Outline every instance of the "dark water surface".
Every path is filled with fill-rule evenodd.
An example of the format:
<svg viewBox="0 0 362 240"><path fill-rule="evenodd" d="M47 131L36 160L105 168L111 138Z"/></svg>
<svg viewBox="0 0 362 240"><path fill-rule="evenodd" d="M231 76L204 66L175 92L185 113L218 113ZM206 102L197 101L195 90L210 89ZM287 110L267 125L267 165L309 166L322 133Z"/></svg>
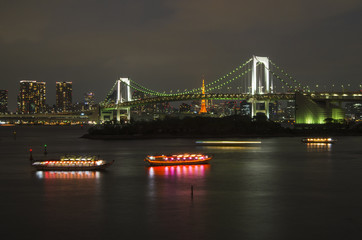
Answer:
<svg viewBox="0 0 362 240"><path fill-rule="evenodd" d="M260 147L203 147L195 145L195 139L105 141L78 138L87 131L79 127L40 127L16 127L16 140L13 136L14 127L0 127L1 165L0 171L1 209L1 229L2 239L362 239L362 137L340 137L334 146L308 146L301 143L299 138L263 138ZM33 170L29 163L28 149L32 147L35 159L43 157L44 143L48 146L48 158L66 153L88 153L102 156L106 160L115 160L114 164L105 172L38 172ZM148 153L170 153L174 152L202 152L214 154L214 158L209 165L170 167L146 167L143 160ZM190 189L192 184L194 188L193 198Z"/></svg>

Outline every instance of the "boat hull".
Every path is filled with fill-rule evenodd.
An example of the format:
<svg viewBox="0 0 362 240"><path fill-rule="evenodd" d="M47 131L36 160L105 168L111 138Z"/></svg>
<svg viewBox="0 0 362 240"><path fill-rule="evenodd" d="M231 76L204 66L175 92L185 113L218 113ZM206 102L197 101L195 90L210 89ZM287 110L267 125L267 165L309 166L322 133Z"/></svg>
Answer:
<svg viewBox="0 0 362 240"><path fill-rule="evenodd" d="M302 139L301 141L304 143L319 143L328 144L332 144L336 143L336 140L325 141L321 141L313 140Z"/></svg>
<svg viewBox="0 0 362 240"><path fill-rule="evenodd" d="M203 159L203 160L185 161L176 161L156 160L151 160L147 158L144 161L150 166L168 166L185 165L193 165L204 164L208 164L211 159L212 158Z"/></svg>
<svg viewBox="0 0 362 240"><path fill-rule="evenodd" d="M107 163L106 164L90 166L56 166L36 165L32 165L36 170L41 171L99 171L104 170L108 167L113 164L114 161Z"/></svg>

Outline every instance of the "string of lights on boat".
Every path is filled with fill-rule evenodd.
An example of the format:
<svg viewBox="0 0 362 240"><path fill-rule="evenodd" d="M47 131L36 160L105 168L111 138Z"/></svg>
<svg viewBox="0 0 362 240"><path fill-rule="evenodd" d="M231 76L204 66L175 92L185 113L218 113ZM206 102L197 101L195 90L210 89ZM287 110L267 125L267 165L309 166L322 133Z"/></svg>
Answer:
<svg viewBox="0 0 362 240"><path fill-rule="evenodd" d="M67 160L55 161L50 160L46 161L37 161L33 163L34 166L41 165L60 166L98 166L104 164L104 161L102 160L93 161L81 160Z"/></svg>

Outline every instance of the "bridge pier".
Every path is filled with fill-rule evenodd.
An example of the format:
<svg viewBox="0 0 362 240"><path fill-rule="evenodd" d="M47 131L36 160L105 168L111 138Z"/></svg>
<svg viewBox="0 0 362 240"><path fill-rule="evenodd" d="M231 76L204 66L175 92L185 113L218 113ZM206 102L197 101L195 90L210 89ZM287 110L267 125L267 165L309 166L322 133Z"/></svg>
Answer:
<svg viewBox="0 0 362 240"><path fill-rule="evenodd" d="M120 108L116 110L117 114L116 112L116 119L118 123L120 123L122 119L126 121L127 122L131 121L130 120L130 107L126 107L128 108Z"/></svg>
<svg viewBox="0 0 362 240"><path fill-rule="evenodd" d="M118 108L101 108L99 112L99 122L102 123L107 122L107 121L120 123L123 122L129 122L130 120L131 115L130 114L130 107L124 107L120 108L116 107Z"/></svg>
<svg viewBox="0 0 362 240"><path fill-rule="evenodd" d="M270 100L264 100L262 101L258 100L252 99L250 100L251 104L251 117L255 117L257 114L258 113L264 113L268 119L270 114L269 107ZM260 104L263 104L264 109L260 109Z"/></svg>

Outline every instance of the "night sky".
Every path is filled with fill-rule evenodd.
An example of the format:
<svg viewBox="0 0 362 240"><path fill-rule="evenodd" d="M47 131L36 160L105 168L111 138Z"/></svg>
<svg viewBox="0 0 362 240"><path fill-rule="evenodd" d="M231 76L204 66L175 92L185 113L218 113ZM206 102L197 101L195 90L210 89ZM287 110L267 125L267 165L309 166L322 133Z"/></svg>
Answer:
<svg viewBox="0 0 362 240"><path fill-rule="evenodd" d="M9 107L11 111L15 110L20 80L30 80L45 81L47 85L47 103L51 105L55 103L55 81L73 81L73 102L80 101L85 91L94 91L98 101L102 100L119 77L129 77L146 87L160 91L174 89L188 89L200 86L202 74L207 82L213 81L247 60L253 55L266 56L301 82L309 85L351 84L351 89L357 90L362 81L362 0L333 1L329 0L293 0L285 1L273 0L225 0L221 1L201 0L123 0L112 1L80 0L53 0L37 1L1 0L0 7L0 88L9 90Z"/></svg>

